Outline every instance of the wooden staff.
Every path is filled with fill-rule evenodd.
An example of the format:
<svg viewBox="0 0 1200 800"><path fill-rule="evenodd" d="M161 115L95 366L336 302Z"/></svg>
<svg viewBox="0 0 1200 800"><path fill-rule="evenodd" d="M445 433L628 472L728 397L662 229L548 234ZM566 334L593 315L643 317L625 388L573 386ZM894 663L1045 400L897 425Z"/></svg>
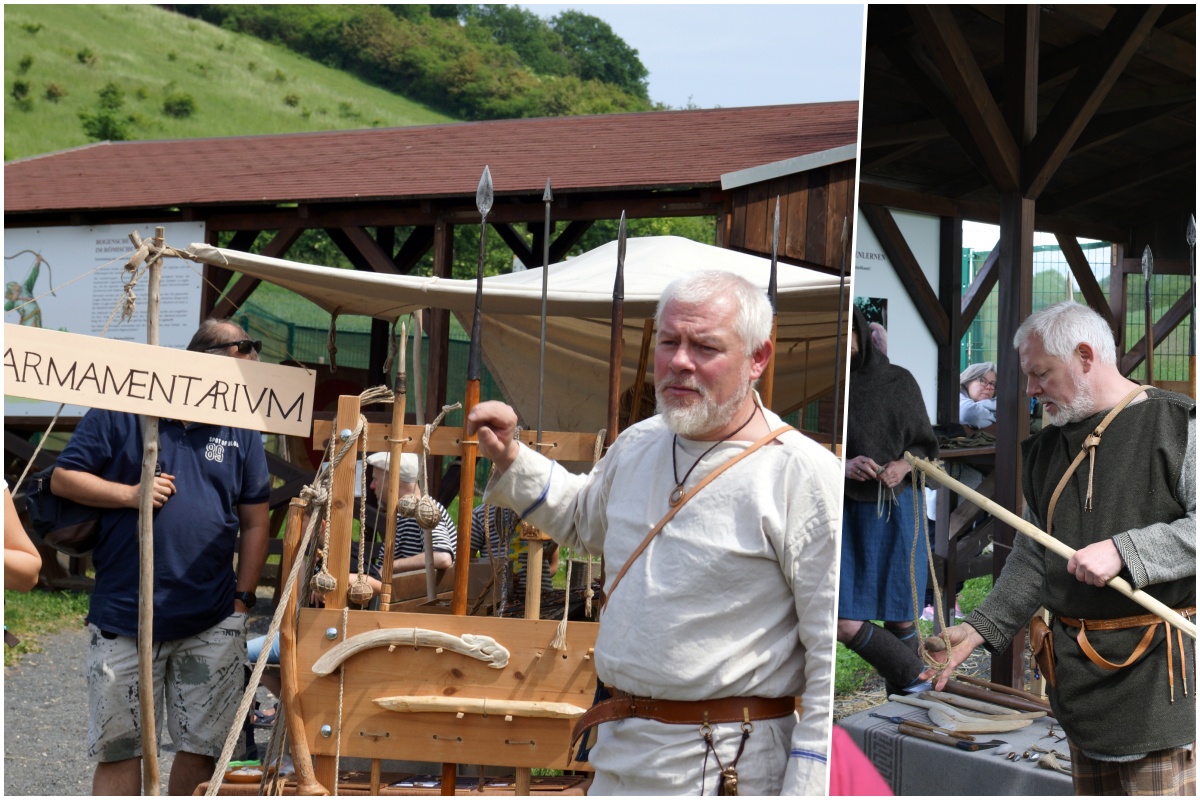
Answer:
<svg viewBox="0 0 1200 800"><path fill-rule="evenodd" d="M843 350L840 337L842 329L842 321L845 304L845 278L848 238L848 217L844 217L841 235L841 265L839 278L838 314L835 335L835 366L833 394L833 415L831 452L837 454L838 435L841 429L839 422L839 382ZM870 346L867 342L862 346Z"/></svg>
<svg viewBox="0 0 1200 800"><path fill-rule="evenodd" d="M777 322L778 317L777 309L778 244L780 220L780 198L777 194L775 207L772 243L772 252L768 290L768 297L772 310L772 323L770 339L771 343L771 356L762 377L761 398L765 407L771 408L773 403L774 380L776 364Z"/></svg>
<svg viewBox="0 0 1200 800"><path fill-rule="evenodd" d="M298 663L296 625L298 597L308 590L308 575L301 575L288 598L279 631L280 641L280 656L281 701L284 711L284 720L290 742L297 784L297 794L301 796L325 796L330 793L316 778L310 750L306 738L304 717L299 696ZM289 506L281 568L281 575L290 575L295 560L305 556L299 549L303 536L304 515L309 501L294 497Z"/></svg>
<svg viewBox="0 0 1200 800"><path fill-rule="evenodd" d="M481 365L481 336L483 283L486 252L486 219L494 200L493 185L489 167L485 165L476 193L476 204L481 217L476 293L469 352L467 376L463 405L463 429L459 500L459 514L455 562L458 567L455 571L454 589L451 607L452 615L465 615L467 605L475 475L477 456L477 441L469 439L466 433L466 421L471 411L479 401ZM441 795L455 794L457 764L443 763L441 778Z"/></svg>
<svg viewBox="0 0 1200 800"><path fill-rule="evenodd" d="M392 582L394 567L394 551L398 512L400 463L405 439L404 422L406 411L407 384L406 369L407 325L401 322L401 329L399 360L394 388L395 394L393 404L387 476L387 509L381 575L381 589L380 610L389 612L391 605ZM430 553L427 557L427 570L432 560ZM428 590L432 592L432 581L427 580ZM360 536L360 547L366 541ZM433 594L429 599L435 599Z"/></svg>
<svg viewBox="0 0 1200 800"><path fill-rule="evenodd" d="M626 214L622 211L619 223L617 264L612 303L612 315L610 345L610 370L607 427L605 446L611 446L618 434L619 420L619 402L621 378L623 338L623 308L624 280L623 275L626 250Z"/></svg>
<svg viewBox="0 0 1200 800"><path fill-rule="evenodd" d="M637 371L630 408L629 425L641 420L641 409L644 391L644 385L647 372L650 352L653 340L655 321L651 316L644 323Z"/></svg>
<svg viewBox="0 0 1200 800"><path fill-rule="evenodd" d="M153 511L155 477L158 473L159 437L159 422L157 417L146 415L143 419L143 452L139 498L139 553L140 561L139 584L138 662L139 718L141 736L143 792L148 795L161 795L155 716L155 698L153 678L154 554ZM154 240L155 253L147 266L149 274L147 308L147 344L155 346L159 344L158 324L162 260L165 232L164 227L157 227Z"/></svg>
<svg viewBox="0 0 1200 800"><path fill-rule="evenodd" d="M992 500L957 481L928 461L913 456L906 451L903 456L909 464L961 496L966 498L1019 532L1027 536L1068 561L1076 551ZM1107 585L1175 627L1196 639L1196 628L1194 624L1163 603L1142 590L1135 589L1124 579L1117 576L1108 581Z"/></svg>

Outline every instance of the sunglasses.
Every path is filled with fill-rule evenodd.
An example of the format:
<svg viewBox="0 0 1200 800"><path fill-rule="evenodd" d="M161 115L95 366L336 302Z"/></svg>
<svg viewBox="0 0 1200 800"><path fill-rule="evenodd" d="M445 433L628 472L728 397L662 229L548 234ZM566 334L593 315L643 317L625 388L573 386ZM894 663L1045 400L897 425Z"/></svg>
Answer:
<svg viewBox="0 0 1200 800"><path fill-rule="evenodd" d="M255 340L243 339L235 341L223 343L206 348L206 351L222 350L228 347L236 346L240 354L248 354L252 350L256 353L260 353L263 345L262 340Z"/></svg>

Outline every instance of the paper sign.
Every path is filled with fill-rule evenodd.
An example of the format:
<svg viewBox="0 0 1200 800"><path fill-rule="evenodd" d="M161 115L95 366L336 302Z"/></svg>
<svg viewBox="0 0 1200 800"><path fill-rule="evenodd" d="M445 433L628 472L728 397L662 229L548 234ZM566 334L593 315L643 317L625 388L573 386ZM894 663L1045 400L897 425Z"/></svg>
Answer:
<svg viewBox="0 0 1200 800"><path fill-rule="evenodd" d="M227 357L10 324L4 324L3 394L187 421L216 424L265 432L307 437L311 431L315 373L307 370Z"/></svg>

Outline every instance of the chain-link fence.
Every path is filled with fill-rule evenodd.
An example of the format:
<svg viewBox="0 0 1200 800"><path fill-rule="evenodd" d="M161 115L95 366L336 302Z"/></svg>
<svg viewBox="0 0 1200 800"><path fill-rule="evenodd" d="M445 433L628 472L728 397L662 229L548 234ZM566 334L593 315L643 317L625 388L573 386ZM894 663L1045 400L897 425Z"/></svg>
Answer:
<svg viewBox="0 0 1200 800"><path fill-rule="evenodd" d="M1034 246L1032 307L1036 311L1072 296L1079 302L1084 302L1069 266L1059 247L1052 245ZM999 348L998 336L998 290L994 287L960 342L961 367L985 361L996 361ZM1191 320L1186 320L1154 349L1155 380L1187 380L1191 329ZM1127 348L1144 336L1146 330L1144 304L1138 301L1144 296L1144 280L1141 275L1131 276L1126 287L1127 307L1125 325ZM1152 284L1155 319L1159 319L1191 286L1190 276L1154 275ZM1113 273L1113 249L1109 243L1098 242L1080 245L1107 300L1111 301L1110 287ZM991 252L963 248L962 289L966 292ZM1134 380L1145 379L1144 363L1129 376Z"/></svg>

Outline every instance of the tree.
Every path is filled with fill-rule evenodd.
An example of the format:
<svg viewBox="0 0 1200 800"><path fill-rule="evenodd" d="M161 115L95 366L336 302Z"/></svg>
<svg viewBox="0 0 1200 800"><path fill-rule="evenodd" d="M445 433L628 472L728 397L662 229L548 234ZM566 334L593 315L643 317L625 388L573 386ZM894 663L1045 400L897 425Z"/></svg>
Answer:
<svg viewBox="0 0 1200 800"><path fill-rule="evenodd" d="M641 99L648 100L648 71L638 57L638 52L622 40L607 23L597 17L573 10L567 10L551 19L551 25L567 49L577 75L584 80L593 79L612 84Z"/></svg>
<svg viewBox="0 0 1200 800"><path fill-rule="evenodd" d="M469 5L464 7L463 20L470 31L489 38L496 43L512 48L526 66L539 75L563 76L572 74L572 66L561 38L548 23L532 12L517 6L495 5Z"/></svg>
<svg viewBox="0 0 1200 800"><path fill-rule="evenodd" d="M85 134L91 139L97 141L123 141L129 138L130 117L121 113L125 101L123 92L117 84L110 82L98 91L98 103L95 113L78 112Z"/></svg>

